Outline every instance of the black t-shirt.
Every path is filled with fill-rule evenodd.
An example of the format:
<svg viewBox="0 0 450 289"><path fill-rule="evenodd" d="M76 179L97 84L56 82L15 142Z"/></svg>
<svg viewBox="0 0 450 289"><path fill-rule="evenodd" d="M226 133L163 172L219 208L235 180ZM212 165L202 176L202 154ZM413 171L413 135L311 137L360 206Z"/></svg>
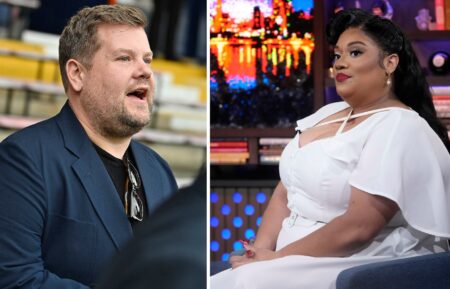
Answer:
<svg viewBox="0 0 450 289"><path fill-rule="evenodd" d="M127 168L124 161L113 156L96 145L94 143L94 146L101 159L107 170L110 177L123 204L125 204L124 198L126 190L130 190L126 187L128 175ZM143 190L142 183L141 186L137 189L137 193L143 202L143 206L144 218L148 215L147 202ZM137 168L135 161L130 149L128 148L125 154L124 160L127 156L135 168ZM132 218L129 218L131 224L134 232L135 226L141 222Z"/></svg>

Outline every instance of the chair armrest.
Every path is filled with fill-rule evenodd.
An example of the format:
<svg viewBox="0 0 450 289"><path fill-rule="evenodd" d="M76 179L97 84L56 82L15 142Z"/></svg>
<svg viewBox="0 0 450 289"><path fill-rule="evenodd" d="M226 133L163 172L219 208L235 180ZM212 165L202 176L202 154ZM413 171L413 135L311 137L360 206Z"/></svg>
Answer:
<svg viewBox="0 0 450 289"><path fill-rule="evenodd" d="M450 252L444 253L440 253L402 259L371 264L363 265L344 270L338 275L336 289L435 289L446 289L450 288Z"/></svg>

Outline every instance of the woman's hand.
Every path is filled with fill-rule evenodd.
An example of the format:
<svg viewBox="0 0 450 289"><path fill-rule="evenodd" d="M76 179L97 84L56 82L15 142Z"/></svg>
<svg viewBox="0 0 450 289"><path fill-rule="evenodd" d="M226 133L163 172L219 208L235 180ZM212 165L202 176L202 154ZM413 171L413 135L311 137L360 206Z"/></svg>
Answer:
<svg viewBox="0 0 450 289"><path fill-rule="evenodd" d="M246 264L258 261L264 261L273 259L278 258L278 256L276 252L268 249L262 248L257 248L252 245L246 245L245 243L244 248L248 251L242 256L232 256L230 259L230 263L233 269Z"/></svg>

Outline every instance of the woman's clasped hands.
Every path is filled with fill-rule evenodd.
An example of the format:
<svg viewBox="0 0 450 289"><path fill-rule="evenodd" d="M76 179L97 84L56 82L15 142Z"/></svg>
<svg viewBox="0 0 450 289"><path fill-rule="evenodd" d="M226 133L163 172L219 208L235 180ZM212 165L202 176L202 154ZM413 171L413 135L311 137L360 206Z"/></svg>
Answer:
<svg viewBox="0 0 450 289"><path fill-rule="evenodd" d="M252 243L249 243L245 241L241 241L246 251L242 256L231 256L229 261L233 269L234 269L246 264L259 261L264 261L274 259L279 257L276 251L273 251L269 249L263 248L259 248L255 247Z"/></svg>

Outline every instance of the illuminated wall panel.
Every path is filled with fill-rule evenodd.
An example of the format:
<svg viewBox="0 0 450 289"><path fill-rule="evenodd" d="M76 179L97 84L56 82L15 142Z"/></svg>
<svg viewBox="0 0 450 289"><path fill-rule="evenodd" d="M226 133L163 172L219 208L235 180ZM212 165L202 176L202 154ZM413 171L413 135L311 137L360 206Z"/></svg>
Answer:
<svg viewBox="0 0 450 289"><path fill-rule="evenodd" d="M249 239L254 238L256 234L261 221L261 217L270 199L273 189L268 187L227 188L217 187L211 188L210 203L210 245L211 261L227 261L229 257L229 253L242 247L239 240Z"/></svg>

